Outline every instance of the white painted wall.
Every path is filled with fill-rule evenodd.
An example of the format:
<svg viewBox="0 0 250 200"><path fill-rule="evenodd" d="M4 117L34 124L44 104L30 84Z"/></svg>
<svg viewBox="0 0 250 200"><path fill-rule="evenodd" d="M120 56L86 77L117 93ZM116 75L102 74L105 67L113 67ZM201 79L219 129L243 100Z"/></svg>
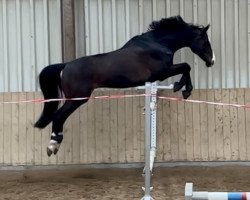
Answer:
<svg viewBox="0 0 250 200"><path fill-rule="evenodd" d="M195 88L242 88L250 86L250 37L248 32L250 32L250 13L249 15L250 5L249 0L75 0L75 5L76 51L77 57L93 54L112 51L120 47L133 36L146 31L148 26L152 21L166 17L179 14L183 16L187 22L197 23L205 25L209 23L212 25L209 33L215 52L217 60L215 65L212 69L207 69L204 63L188 49L184 49L175 55L175 62L188 62L192 67L191 75ZM62 62L62 50L61 17L60 0L0 0L0 92L33 91L38 91L37 76L43 67L50 63ZM169 83L175 81L170 78Z"/></svg>
<svg viewBox="0 0 250 200"><path fill-rule="evenodd" d="M34 91L38 90L37 77L42 68L50 63L61 62L62 58L61 25L61 17L60 0L0 0L0 92Z"/></svg>

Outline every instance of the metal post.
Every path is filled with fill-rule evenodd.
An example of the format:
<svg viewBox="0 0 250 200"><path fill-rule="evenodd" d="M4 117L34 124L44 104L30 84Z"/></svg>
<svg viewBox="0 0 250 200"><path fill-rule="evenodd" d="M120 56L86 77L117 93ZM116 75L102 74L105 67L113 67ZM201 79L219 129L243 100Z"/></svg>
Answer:
<svg viewBox="0 0 250 200"><path fill-rule="evenodd" d="M156 114L157 96L157 83L155 82L151 84L151 88L150 109L150 122L151 126L150 143L150 170L152 173L154 161L156 154L156 132L157 128L156 119Z"/></svg>
<svg viewBox="0 0 250 200"><path fill-rule="evenodd" d="M153 200L153 199L150 194L150 190L151 191L153 187L151 187L151 175L153 168L154 161L156 154L156 131L157 127L156 120L157 116L156 118L157 90L160 89L173 89L173 85L172 84L168 86L159 86L158 87L157 82L151 83L147 82L144 86L140 86L136 88L139 89L145 89L145 95L146 93L145 102L145 165L143 173L144 173L145 177L145 184L143 188L145 192L144 197L140 200Z"/></svg>
<svg viewBox="0 0 250 200"><path fill-rule="evenodd" d="M150 195L151 177L150 162L150 158L151 140L151 110L150 106L151 100L151 83L146 83L145 86L145 91L146 95L145 100L145 166L144 170L145 178L145 184L144 188L145 192L144 197L140 200L153 200L153 199Z"/></svg>

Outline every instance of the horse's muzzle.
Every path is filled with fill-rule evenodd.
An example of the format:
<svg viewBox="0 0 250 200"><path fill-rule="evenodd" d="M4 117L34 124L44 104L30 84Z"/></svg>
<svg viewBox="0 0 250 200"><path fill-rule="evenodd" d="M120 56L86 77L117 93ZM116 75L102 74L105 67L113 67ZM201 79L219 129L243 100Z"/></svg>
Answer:
<svg viewBox="0 0 250 200"><path fill-rule="evenodd" d="M211 62L206 62L206 66L208 67L212 67L214 64L215 63L213 59Z"/></svg>
<svg viewBox="0 0 250 200"><path fill-rule="evenodd" d="M212 54L212 58L210 62L206 62L206 66L209 67L213 66L215 62L216 58L214 52Z"/></svg>

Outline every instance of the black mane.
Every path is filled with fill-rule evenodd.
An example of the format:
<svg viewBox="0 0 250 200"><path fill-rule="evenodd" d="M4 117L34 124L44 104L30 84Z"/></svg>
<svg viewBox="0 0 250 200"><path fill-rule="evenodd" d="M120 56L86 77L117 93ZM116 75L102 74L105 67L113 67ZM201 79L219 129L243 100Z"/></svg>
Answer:
<svg viewBox="0 0 250 200"><path fill-rule="evenodd" d="M200 29L204 27L203 26L199 26L187 23L183 20L181 16L177 15L179 16L175 16L167 18L162 18L161 20L157 21L153 21L149 26L148 31L168 30L178 30L183 28L189 26L196 29Z"/></svg>

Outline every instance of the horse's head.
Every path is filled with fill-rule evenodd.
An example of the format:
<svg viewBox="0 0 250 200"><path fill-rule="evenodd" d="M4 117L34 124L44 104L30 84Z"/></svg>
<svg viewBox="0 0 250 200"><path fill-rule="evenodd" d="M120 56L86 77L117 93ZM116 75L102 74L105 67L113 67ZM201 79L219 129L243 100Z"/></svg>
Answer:
<svg viewBox="0 0 250 200"><path fill-rule="evenodd" d="M211 45L208 39L207 32L210 26L202 27L195 25L187 23L183 20L181 16L175 16L168 18L164 18L158 21L153 21L150 25L148 31L153 31L157 34L157 39L163 44L165 43L168 48L175 50L177 50L183 47L190 47L192 51L196 54L202 59L203 59L207 66L209 67L213 65L215 61L215 56L212 50Z"/></svg>
<svg viewBox="0 0 250 200"><path fill-rule="evenodd" d="M214 64L215 60L215 56L208 38L207 31L209 29L209 25L203 28L200 28L193 40L191 46L191 50L196 54L205 62L207 67L211 67Z"/></svg>

